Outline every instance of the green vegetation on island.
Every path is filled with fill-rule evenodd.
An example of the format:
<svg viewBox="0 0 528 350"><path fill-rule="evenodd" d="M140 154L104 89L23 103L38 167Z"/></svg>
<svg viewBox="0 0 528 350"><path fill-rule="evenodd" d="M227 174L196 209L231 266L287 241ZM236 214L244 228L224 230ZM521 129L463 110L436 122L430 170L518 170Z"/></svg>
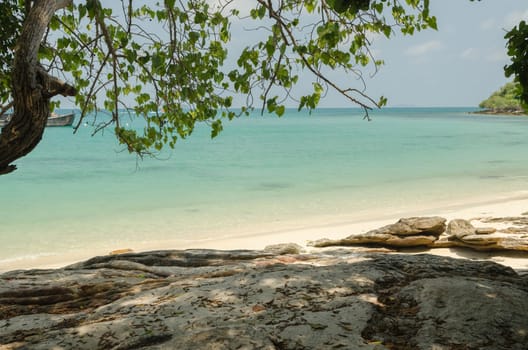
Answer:
<svg viewBox="0 0 528 350"><path fill-rule="evenodd" d="M480 111L477 113L496 114L525 114L522 105L520 97L521 92L519 83L515 82L509 82L496 91L492 93L492 95L480 103L478 107L485 109L484 111Z"/></svg>

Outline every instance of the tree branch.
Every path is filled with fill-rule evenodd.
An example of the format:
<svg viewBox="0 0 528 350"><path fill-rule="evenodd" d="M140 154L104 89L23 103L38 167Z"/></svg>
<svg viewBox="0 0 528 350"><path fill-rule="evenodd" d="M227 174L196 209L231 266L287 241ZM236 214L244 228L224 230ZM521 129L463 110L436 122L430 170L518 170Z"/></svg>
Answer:
<svg viewBox="0 0 528 350"><path fill-rule="evenodd" d="M56 11L71 4L73 0L40 0L31 2L31 7L26 3L29 12L25 19L21 34L17 42L12 73L12 90L14 113L9 123L2 130L0 137L0 174L6 174L15 170L16 166L10 163L30 153L40 141L50 112L50 97L59 94L71 95L76 93L76 89L56 78L51 77L38 63L38 53L42 40L50 22Z"/></svg>

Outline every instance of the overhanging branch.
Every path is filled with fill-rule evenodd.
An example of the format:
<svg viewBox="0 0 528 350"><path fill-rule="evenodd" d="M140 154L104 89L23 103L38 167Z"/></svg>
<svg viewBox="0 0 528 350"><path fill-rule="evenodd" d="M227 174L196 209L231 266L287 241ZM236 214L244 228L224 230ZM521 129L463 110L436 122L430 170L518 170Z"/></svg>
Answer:
<svg viewBox="0 0 528 350"><path fill-rule="evenodd" d="M12 90L14 114L9 123L3 128L0 134L0 175L14 171L17 167L10 163L30 153L40 141L50 112L50 98L58 94L73 96L76 92L75 88L48 74L38 63L38 52L44 35L56 11L72 4L72 0L41 0L31 2L31 6L24 22L21 34L17 42L12 72Z"/></svg>

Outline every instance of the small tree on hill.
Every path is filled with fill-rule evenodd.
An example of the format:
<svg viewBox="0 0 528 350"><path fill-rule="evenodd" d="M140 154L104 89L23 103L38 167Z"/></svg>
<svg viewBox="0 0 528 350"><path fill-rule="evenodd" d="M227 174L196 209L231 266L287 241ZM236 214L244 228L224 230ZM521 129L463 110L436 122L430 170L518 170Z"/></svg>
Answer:
<svg viewBox="0 0 528 350"><path fill-rule="evenodd" d="M520 95L519 93L520 89L520 84L515 82L509 82L491 95L490 97L480 103L478 107L487 109L498 112L520 112L522 111Z"/></svg>

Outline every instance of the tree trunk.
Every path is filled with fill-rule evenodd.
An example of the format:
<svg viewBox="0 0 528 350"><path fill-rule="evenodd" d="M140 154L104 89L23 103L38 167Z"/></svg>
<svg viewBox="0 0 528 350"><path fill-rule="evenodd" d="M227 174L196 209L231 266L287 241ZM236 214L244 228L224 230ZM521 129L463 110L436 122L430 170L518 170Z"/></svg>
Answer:
<svg viewBox="0 0 528 350"><path fill-rule="evenodd" d="M26 155L33 150L40 141L50 112L50 98L59 93L70 96L76 93L74 88L48 75L40 66L38 60L38 51L44 34L55 12L71 4L73 0L41 0L35 1L25 20L22 31L17 43L12 73L12 93L14 108L14 113L9 124L4 127L0 135L0 175L8 173L16 169L12 162Z"/></svg>

